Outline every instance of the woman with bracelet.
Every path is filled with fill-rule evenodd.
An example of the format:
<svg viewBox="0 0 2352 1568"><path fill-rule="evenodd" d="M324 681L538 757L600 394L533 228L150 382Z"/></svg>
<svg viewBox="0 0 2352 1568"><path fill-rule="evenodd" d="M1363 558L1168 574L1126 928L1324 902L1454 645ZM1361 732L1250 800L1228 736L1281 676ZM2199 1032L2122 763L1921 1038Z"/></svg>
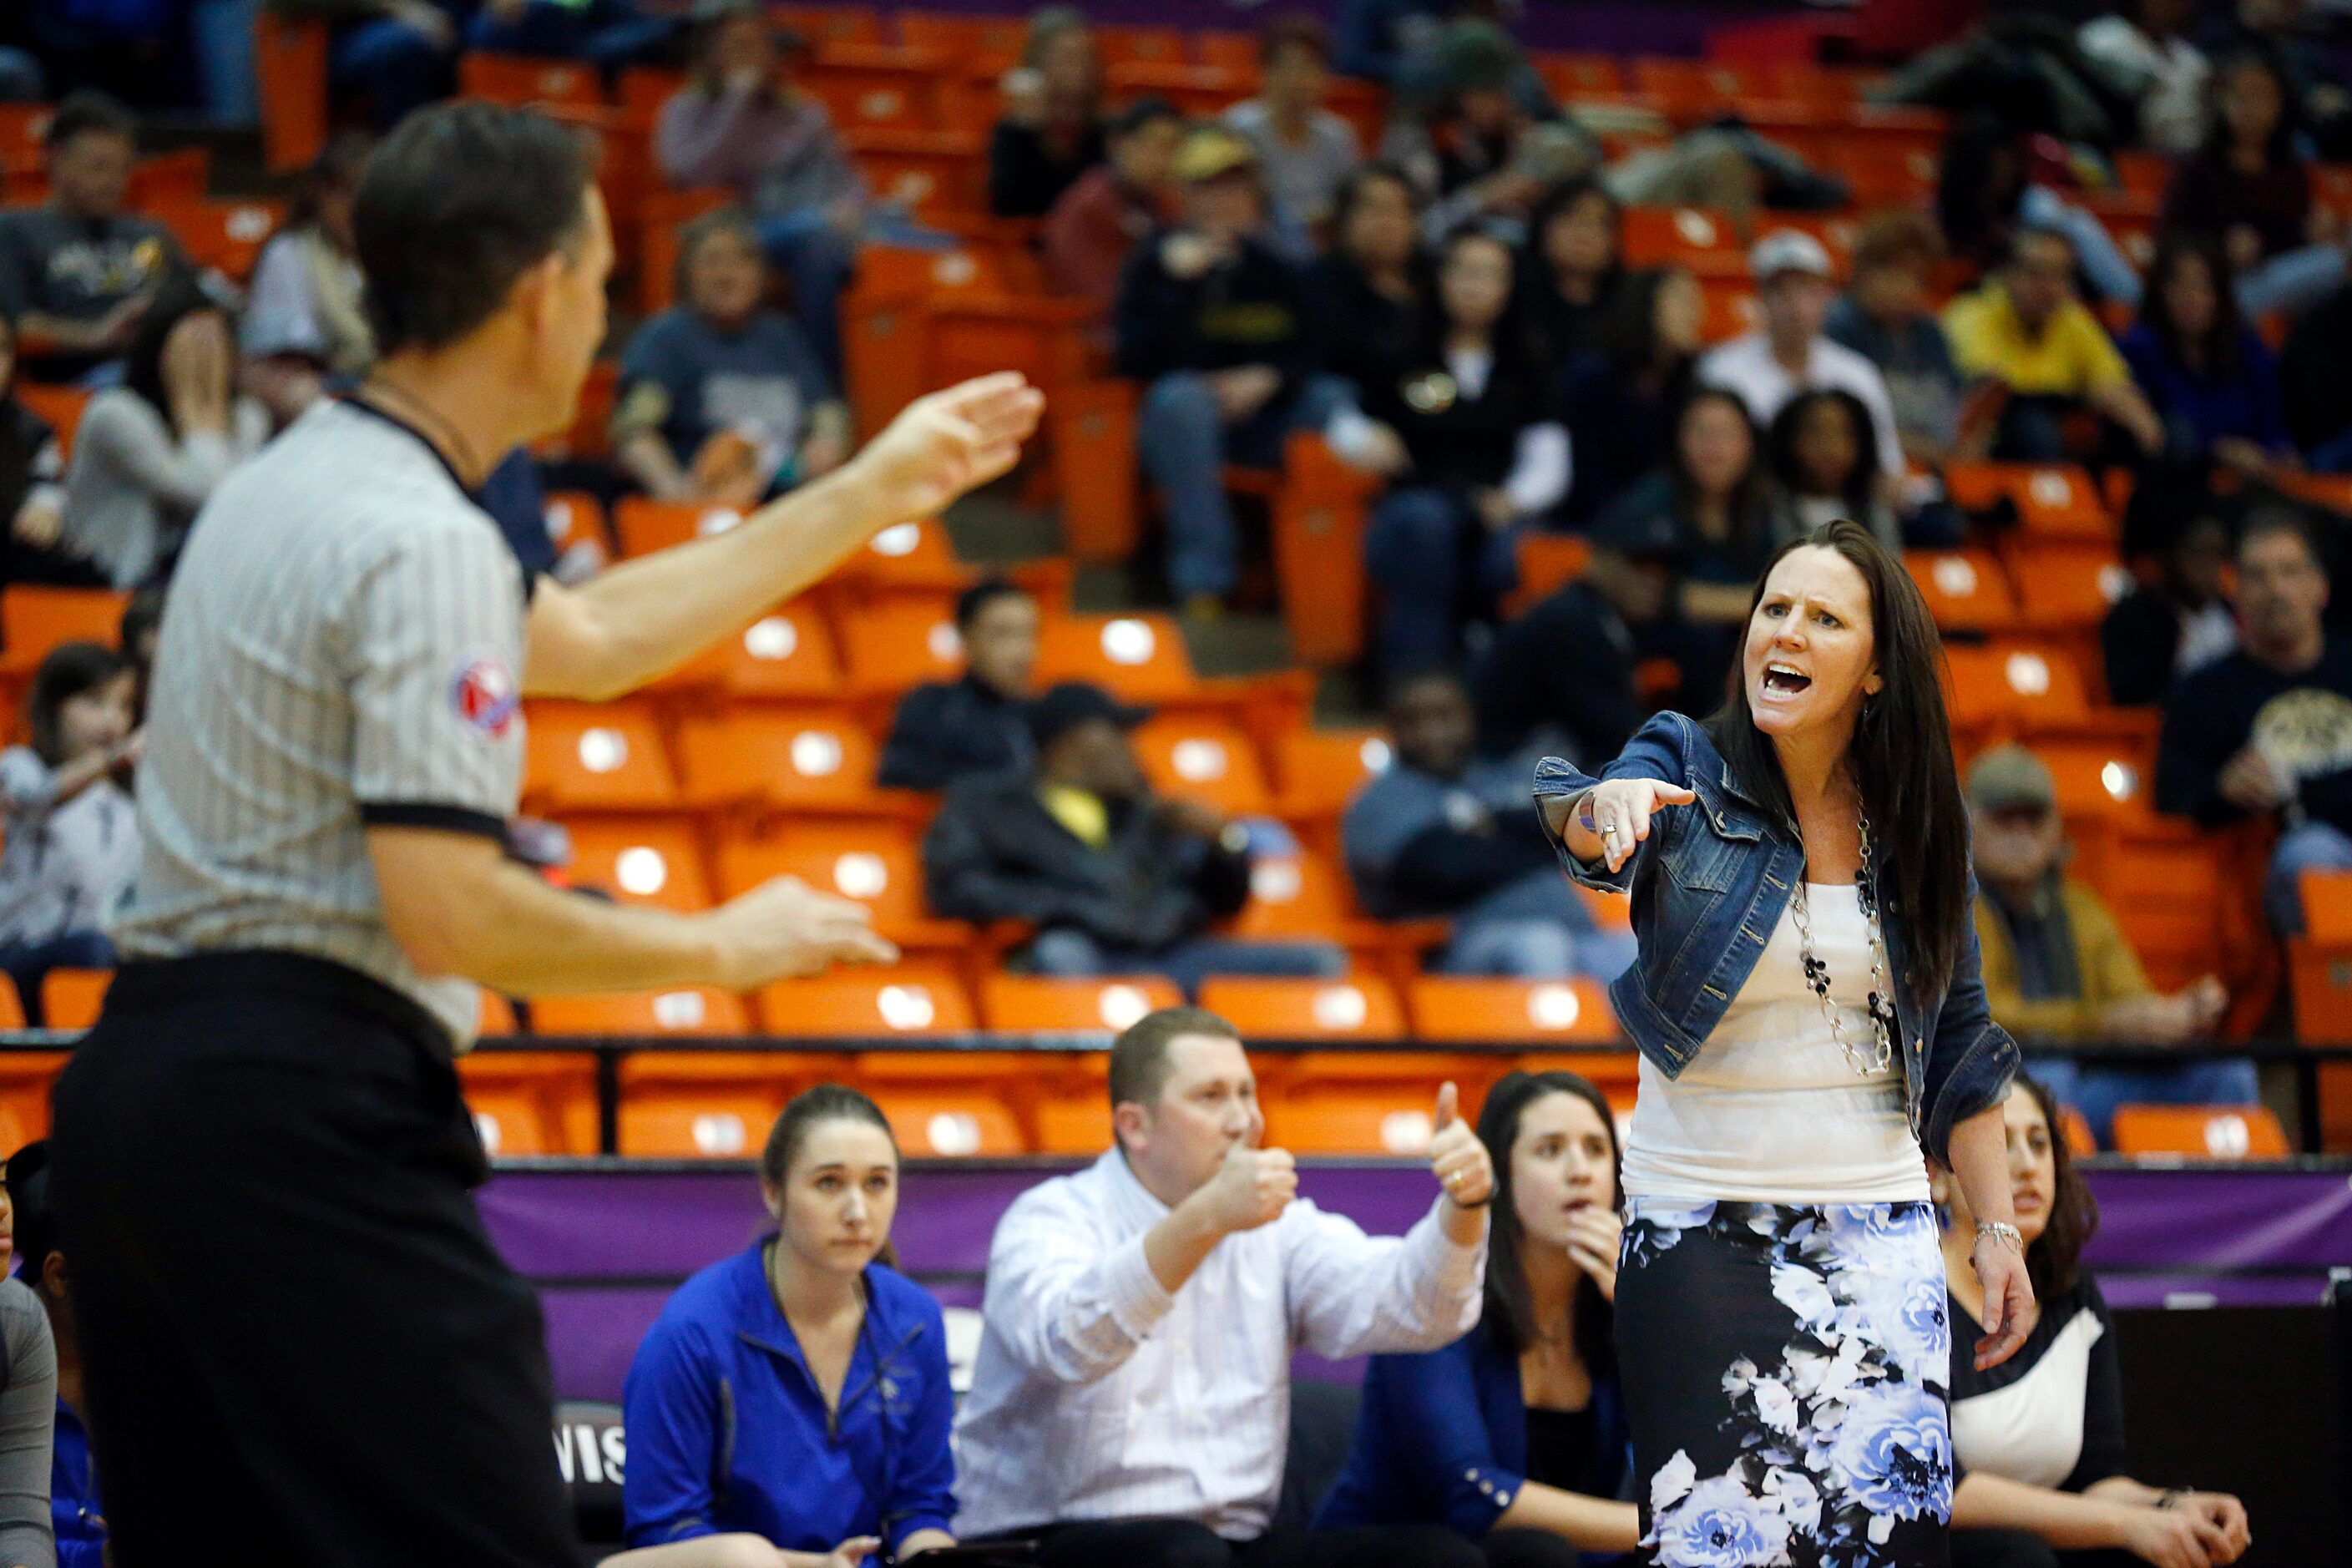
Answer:
<svg viewBox="0 0 2352 1568"><path fill-rule="evenodd" d="M1956 1356L1950 1385L1954 1445L1963 1474L1954 1496L1953 1568L2121 1568L2144 1562L2163 1568L2217 1568L2236 1562L2249 1544L2247 1514L2239 1499L2224 1494L2156 1489L2126 1476L2119 1363L2107 1308L2092 1276L2078 1268L2080 1254L2097 1227L2097 1206L2056 1130L2056 1103L2043 1085L2020 1076L2006 1097L2003 1112L2011 1199L2034 1294L2023 1345L2011 1361L1984 1372ZM1983 1317L1982 1294L1964 1266L1976 1221L1966 1197L1948 1176L1937 1175L1933 1193L1951 1218L1942 1243L1950 1283L1949 1319L1962 1329Z"/></svg>
<svg viewBox="0 0 2352 1568"><path fill-rule="evenodd" d="M2031 1299L2004 1153L2001 1101L2018 1062L2014 1043L1988 1016L1971 916L1967 826L1937 677L1941 646L1925 605L1901 563L1859 524L1839 520L1781 549L1760 579L1725 704L1706 721L1662 712L1594 777L1554 758L1538 764L1535 795L1571 875L1589 887L1630 893L1640 958L1611 988L1617 1012L1641 1051L1639 1095L1624 1153L1625 1226L1616 1321L1645 1545L1663 1568L1780 1562L1907 1568L1943 1563L1954 1471L1947 1407L1950 1335L1927 1159L1948 1167L1982 1222L1969 1257L1987 1302L1974 1364L1995 1366L2018 1348Z"/></svg>

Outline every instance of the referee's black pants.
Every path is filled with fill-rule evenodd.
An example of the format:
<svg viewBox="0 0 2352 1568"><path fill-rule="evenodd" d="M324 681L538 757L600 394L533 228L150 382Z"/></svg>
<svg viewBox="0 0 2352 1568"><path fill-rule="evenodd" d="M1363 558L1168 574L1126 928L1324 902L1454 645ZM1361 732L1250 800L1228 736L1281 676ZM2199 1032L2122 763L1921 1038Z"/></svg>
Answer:
<svg viewBox="0 0 2352 1568"><path fill-rule="evenodd" d="M300 1564L305 1568L573 1568L578 1560L551 1436L551 1388L537 1300L492 1247L469 1194L487 1169L438 1026L409 999L341 965L288 954L229 953L127 966L116 977L99 1026L79 1046L56 1090L52 1191L84 1358L92 1447L119 1568Z"/></svg>

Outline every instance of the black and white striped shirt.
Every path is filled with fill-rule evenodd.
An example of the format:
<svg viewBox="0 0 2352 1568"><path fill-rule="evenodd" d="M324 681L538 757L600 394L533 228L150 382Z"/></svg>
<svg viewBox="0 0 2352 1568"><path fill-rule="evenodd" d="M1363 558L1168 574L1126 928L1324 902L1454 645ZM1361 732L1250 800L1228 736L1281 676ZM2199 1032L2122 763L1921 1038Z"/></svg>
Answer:
<svg viewBox="0 0 2352 1568"><path fill-rule="evenodd" d="M419 1000L463 1043L474 1033L479 1002L469 982L420 976L386 929L364 829L372 824L411 824L499 836L517 802L523 747L520 692L524 594L520 570L499 531L432 447L396 420L355 403L320 405L215 490L192 531L163 624L138 796L145 853L131 905L112 932L126 957L157 958L229 949L284 949L342 962Z"/></svg>

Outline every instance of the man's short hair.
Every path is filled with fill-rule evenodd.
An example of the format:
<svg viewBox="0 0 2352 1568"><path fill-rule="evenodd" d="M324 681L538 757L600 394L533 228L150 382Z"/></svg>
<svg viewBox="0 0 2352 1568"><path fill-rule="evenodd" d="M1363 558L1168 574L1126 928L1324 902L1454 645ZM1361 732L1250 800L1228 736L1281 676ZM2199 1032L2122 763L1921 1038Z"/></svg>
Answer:
<svg viewBox="0 0 2352 1568"><path fill-rule="evenodd" d="M2242 524L2235 552L2242 558L2246 551L2262 540L2277 535L2291 536L2300 542L2311 562L2325 570L2326 558L2321 548L2315 530L2301 513L2283 508L2271 507L2254 510Z"/></svg>
<svg viewBox="0 0 2352 1568"><path fill-rule="evenodd" d="M139 122L134 113L120 101L101 92L84 90L68 95L55 110L43 135L44 150L53 154L79 137L92 132L115 135L135 142Z"/></svg>
<svg viewBox="0 0 2352 1568"><path fill-rule="evenodd" d="M1156 1010L1129 1026L1115 1040L1108 1061L1109 1098L1113 1107L1125 1103L1156 1105L1163 1091L1170 1073L1167 1052L1172 1040L1182 1036L1202 1036L1242 1041L1240 1031L1222 1016L1199 1007L1179 1006Z"/></svg>
<svg viewBox="0 0 2352 1568"><path fill-rule="evenodd" d="M1112 119L1108 128L1108 135L1113 141L1122 141L1161 121L1182 122L1183 115L1168 99L1156 95L1146 95L1129 103Z"/></svg>
<svg viewBox="0 0 2352 1568"><path fill-rule="evenodd" d="M435 106L412 113L369 158L355 197L353 225L368 314L380 354L412 348L442 349L464 338L498 314L518 279L556 251L575 242L583 230L593 162L588 143L571 129L534 110L468 100Z"/></svg>
<svg viewBox="0 0 2352 1568"><path fill-rule="evenodd" d="M1258 58L1263 68L1274 65L1285 48L1302 47L1310 50L1328 66L1334 56L1329 29L1316 17L1294 15L1274 18L1260 29L1258 39Z"/></svg>
<svg viewBox="0 0 2352 1568"><path fill-rule="evenodd" d="M1934 218L1925 212L1908 208L1888 208L1876 213L1865 220L1855 239L1852 266L1856 272L1897 268L1910 268L1926 273L1943 258L1942 237Z"/></svg>
<svg viewBox="0 0 2352 1568"><path fill-rule="evenodd" d="M1002 599L1032 597L1027 589L1003 576L991 574L961 592L955 603L954 622L959 633L967 633L979 616L992 604Z"/></svg>

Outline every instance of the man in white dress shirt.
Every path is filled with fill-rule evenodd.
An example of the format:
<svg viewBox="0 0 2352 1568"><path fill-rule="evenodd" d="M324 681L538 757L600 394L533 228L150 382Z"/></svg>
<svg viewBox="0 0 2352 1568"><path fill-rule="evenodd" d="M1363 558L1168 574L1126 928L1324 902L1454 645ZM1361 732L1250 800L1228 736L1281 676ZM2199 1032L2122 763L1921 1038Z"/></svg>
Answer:
<svg viewBox="0 0 2352 1568"><path fill-rule="evenodd" d="M1832 260L1819 240L1799 229L1780 229L1768 234L1753 247L1750 258L1762 324L1757 330L1720 344L1702 357L1696 372L1703 384L1722 387L1738 395L1759 427L1768 428L1783 407L1801 392L1835 389L1850 393L1863 404L1872 420L1882 465L1892 480L1903 477L1904 459L1888 390L1881 372L1867 357L1826 337L1825 325L1835 297Z"/></svg>
<svg viewBox="0 0 2352 1568"><path fill-rule="evenodd" d="M1441 1091L1429 1155L1444 1194L1405 1237L1376 1238L1298 1196L1293 1156L1260 1146L1265 1126L1250 1066L1234 1026L1202 1009L1170 1008L1147 1016L1118 1038L1109 1065L1116 1146L1089 1168L1024 1193L993 1236L974 1381L959 1425L962 1538L1018 1534L1039 1540L1042 1568L1111 1563L1121 1568L1370 1568L1448 1562L1458 1545L1407 1530L1266 1534L1284 1477L1292 1353L1302 1346L1331 1359L1438 1349L1475 1327L1480 1310L1493 1168L1472 1127L1456 1118L1453 1085Z"/></svg>

